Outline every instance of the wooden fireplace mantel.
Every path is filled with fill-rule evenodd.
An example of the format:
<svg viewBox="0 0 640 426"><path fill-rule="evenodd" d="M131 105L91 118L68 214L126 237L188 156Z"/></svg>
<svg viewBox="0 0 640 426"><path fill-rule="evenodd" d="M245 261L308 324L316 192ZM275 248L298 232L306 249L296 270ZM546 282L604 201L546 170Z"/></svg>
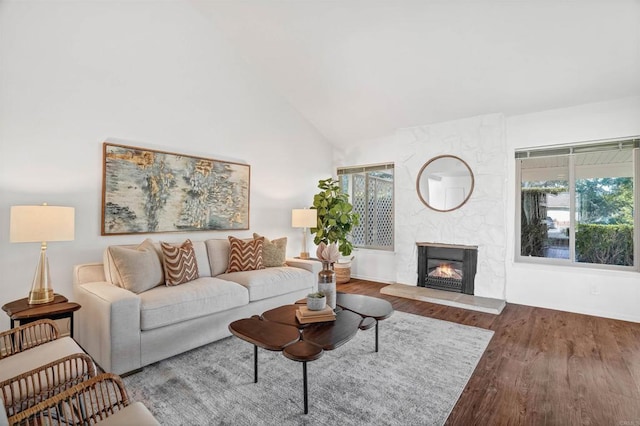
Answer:
<svg viewBox="0 0 640 426"><path fill-rule="evenodd" d="M426 242L416 242L417 247L423 246L430 247L449 248L468 249L472 249L477 250L478 246L465 245L447 244L440 243Z"/></svg>

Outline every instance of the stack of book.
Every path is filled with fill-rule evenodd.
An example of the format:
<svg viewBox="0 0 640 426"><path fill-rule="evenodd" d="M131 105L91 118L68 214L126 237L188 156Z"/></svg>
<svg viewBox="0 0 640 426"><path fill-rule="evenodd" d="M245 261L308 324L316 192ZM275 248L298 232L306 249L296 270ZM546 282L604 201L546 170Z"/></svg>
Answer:
<svg viewBox="0 0 640 426"><path fill-rule="evenodd" d="M296 316L299 322L302 324L314 323L319 322L334 321L336 318L335 314L333 310L330 306L326 306L324 309L317 311L309 310L307 306L301 305L296 312Z"/></svg>

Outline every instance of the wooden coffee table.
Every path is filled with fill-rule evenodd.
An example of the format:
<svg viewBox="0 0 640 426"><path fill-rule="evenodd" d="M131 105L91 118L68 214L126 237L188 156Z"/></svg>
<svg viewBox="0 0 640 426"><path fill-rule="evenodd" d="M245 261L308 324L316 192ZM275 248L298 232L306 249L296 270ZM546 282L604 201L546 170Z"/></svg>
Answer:
<svg viewBox="0 0 640 426"><path fill-rule="evenodd" d="M352 339L359 330L369 329L376 325L375 351L378 352L378 322L389 317L394 313L390 303L382 299L361 295L337 293L336 321L308 324L300 324L295 315L296 310L303 301L299 301L294 305L285 305L265 312L261 315L232 322L228 327L232 334L254 345L254 382L258 382L258 347L273 351L280 351L289 359L302 363L303 369L304 414L308 414L307 362L320 358L326 350L333 350Z"/></svg>

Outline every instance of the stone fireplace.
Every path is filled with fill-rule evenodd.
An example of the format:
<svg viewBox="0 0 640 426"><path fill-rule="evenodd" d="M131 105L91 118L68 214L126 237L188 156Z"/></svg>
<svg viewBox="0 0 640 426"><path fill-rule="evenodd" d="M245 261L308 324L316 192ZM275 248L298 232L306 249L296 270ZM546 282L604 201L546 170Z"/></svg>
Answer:
<svg viewBox="0 0 640 426"><path fill-rule="evenodd" d="M474 294L474 283L477 265L477 246L456 245L433 243L417 242L418 252L418 286L472 295Z"/></svg>

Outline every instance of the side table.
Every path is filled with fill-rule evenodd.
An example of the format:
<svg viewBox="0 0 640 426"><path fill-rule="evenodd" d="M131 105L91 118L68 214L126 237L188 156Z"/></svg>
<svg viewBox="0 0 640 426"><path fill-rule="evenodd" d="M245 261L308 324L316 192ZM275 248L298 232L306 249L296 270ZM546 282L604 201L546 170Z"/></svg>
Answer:
<svg viewBox="0 0 640 426"><path fill-rule="evenodd" d="M53 302L42 304L34 304L32 305L28 303L28 298L19 299L8 303L1 307L5 311L10 318L10 327L14 328L16 321L19 321L20 325L29 323L40 319L47 318L52 320L70 318L70 336L73 337L74 318L73 313L82 307L78 303L68 302L68 298L55 293Z"/></svg>

